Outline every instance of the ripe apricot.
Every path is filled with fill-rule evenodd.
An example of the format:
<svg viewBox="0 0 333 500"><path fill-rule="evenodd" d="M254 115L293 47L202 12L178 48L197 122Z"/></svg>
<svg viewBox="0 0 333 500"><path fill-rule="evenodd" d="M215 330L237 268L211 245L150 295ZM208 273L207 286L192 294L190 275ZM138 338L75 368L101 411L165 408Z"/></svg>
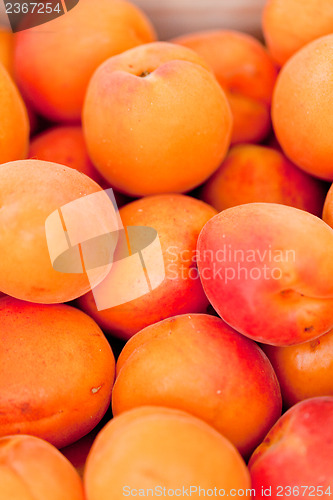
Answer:
<svg viewBox="0 0 333 500"><path fill-rule="evenodd" d="M13 65L14 43L14 39L13 34L9 30L4 27L0 26L0 62L5 68L11 76L13 73Z"/></svg>
<svg viewBox="0 0 333 500"><path fill-rule="evenodd" d="M227 325L219 318L203 314L176 316L154 324L140 331L127 342L118 359L117 366L117 375L112 397L113 414L117 415L134 407L148 405L164 406L184 410L206 421L230 440L244 456L248 456L261 441L281 413L281 394L276 376L270 363L259 347L252 341L239 334Z"/></svg>
<svg viewBox="0 0 333 500"><path fill-rule="evenodd" d="M4 66L0 65L0 164L10 161L24 159L28 151L29 137L29 121L27 111L22 98L13 81Z"/></svg>
<svg viewBox="0 0 333 500"><path fill-rule="evenodd" d="M17 434L30 434L44 439L58 447L63 447L77 440L92 430L102 418L109 406L114 378L115 364L113 353L106 339L97 324L86 314L68 305L49 305L28 303L9 297L0 298L1 350L0 399L0 435Z"/></svg>
<svg viewBox="0 0 333 500"><path fill-rule="evenodd" d="M311 176L297 167L281 152L272 148L259 145L242 144L231 148L226 158L219 168L202 188L200 198L220 211L230 207L253 202L263 202L278 203L295 207L310 212L317 216L321 215L327 191L327 187L325 183Z"/></svg>
<svg viewBox="0 0 333 500"><path fill-rule="evenodd" d="M77 170L85 174L99 184L103 183L103 180L92 164L87 151L81 126L57 126L42 132L38 135L33 137L30 143L29 158L34 158L68 166Z"/></svg>
<svg viewBox="0 0 333 500"><path fill-rule="evenodd" d="M188 495L191 487L191 498L200 499L205 491L209 496L214 491L229 491L250 488L249 473L243 460L231 443L206 423L184 412L166 408L145 407L131 410L112 420L102 429L94 443L88 458L84 476L84 485L87 500L119 500L126 496L145 496L154 493L158 496L169 496L174 495L183 497Z"/></svg>
<svg viewBox="0 0 333 500"><path fill-rule="evenodd" d="M322 36L329 34L333 32L333 5L331 0L308 0L305 2L302 0L267 0L263 11L262 26L265 39L269 51L276 62L282 67L290 57L308 43Z"/></svg>
<svg viewBox="0 0 333 500"><path fill-rule="evenodd" d="M243 142L259 142L267 135L271 127L270 108L273 90L277 74L275 67L269 55L261 43L250 35L241 32L229 30L207 30L184 35L173 39L174 43L180 44L196 51L212 68L217 79L227 96L234 120L231 140L232 144Z"/></svg>
<svg viewBox="0 0 333 500"><path fill-rule="evenodd" d="M160 285L139 297L122 304L113 306L103 310L98 310L92 292L87 293L78 300L78 305L93 318L105 332L127 339L143 328L164 318L178 314L197 312L205 312L208 305L208 301L203 291L196 266L195 258L197 239L200 232L205 223L216 214L216 210L205 203L189 196L176 194L166 194L147 197L131 202L120 209L119 214L125 227L137 226L142 227L151 227L156 230L160 241L164 264L165 277ZM120 267L113 265L109 274L93 291L110 298L110 304L119 289L131 289L132 285L138 278L129 265L122 265L120 260ZM158 276L159 270L154 264L149 271L149 279L154 280L154 275ZM118 285L115 291L115 281Z"/></svg>
<svg viewBox="0 0 333 500"><path fill-rule="evenodd" d="M42 499L55 500L84 500L83 485L76 471L67 459L53 446L47 442L36 437L25 435L14 435L0 438L0 495L1 499L22 500Z"/></svg>
<svg viewBox="0 0 333 500"><path fill-rule="evenodd" d="M94 193L101 191L101 187L88 177L69 167L39 160L21 160L0 165L1 204L0 219L0 290L19 299L45 303L65 302L76 298L92 288L86 272L61 272L53 268L47 243L45 226L46 220L51 214L70 202ZM75 233L108 233L109 223L109 213L105 213L105 207L97 202L91 212L75 213L75 221L68 218L73 226L76 221ZM96 274L92 284L95 284L105 276L105 271ZM59 233L54 233L52 241L56 246L59 242ZM97 256L102 254L107 248L95 248ZM78 249L77 245L66 244L65 249ZM79 255L75 262L81 261Z"/></svg>
<svg viewBox="0 0 333 500"><path fill-rule="evenodd" d="M283 347L267 346L263 346L264 351L270 360L275 370L280 384L284 405L288 408L301 400L318 396L333 396L333 329L331 331L314 340L294 346Z"/></svg>
<svg viewBox="0 0 333 500"><path fill-rule="evenodd" d="M171 192L185 192L199 185L211 175L223 159L229 146L232 124L232 118L229 105L222 89L202 58L190 49L165 42L157 42L139 46L109 59L97 69L89 83L83 110L83 127L90 157L96 167L112 186L129 195L140 196Z"/></svg>
<svg viewBox="0 0 333 500"><path fill-rule="evenodd" d="M133 4L123 0L97 0L80 0L76 6L66 14L47 23L16 33L14 63L17 81L24 94L38 112L51 120L71 122L80 120L82 106L89 79L97 67L109 57L137 45L155 40L155 32L150 22L140 9Z"/></svg>
<svg viewBox="0 0 333 500"><path fill-rule="evenodd" d="M333 230L319 218L305 211L284 205L271 203L249 203L224 210L207 222L199 235L197 260L200 277L207 295L213 307L224 320L239 332L259 342L282 346L291 345L313 340L333 328L332 308L333 304Z"/></svg>
<svg viewBox="0 0 333 500"><path fill-rule="evenodd" d="M286 155L298 166L314 176L333 181L333 167L332 163L333 149L332 133L333 127L333 82L331 77L333 70L333 34L314 40L293 55L283 67L279 74L274 92L272 104L272 117L274 129L278 140Z"/></svg>
<svg viewBox="0 0 333 500"><path fill-rule="evenodd" d="M249 463L252 485L256 492L256 498L260 500L269 497L273 500L278 500L283 492L292 498L301 497L307 500L332 495L333 471L332 463L333 449L333 443L330 430L333 426L333 397L314 397L298 403L284 413L272 428L261 445L254 452Z"/></svg>

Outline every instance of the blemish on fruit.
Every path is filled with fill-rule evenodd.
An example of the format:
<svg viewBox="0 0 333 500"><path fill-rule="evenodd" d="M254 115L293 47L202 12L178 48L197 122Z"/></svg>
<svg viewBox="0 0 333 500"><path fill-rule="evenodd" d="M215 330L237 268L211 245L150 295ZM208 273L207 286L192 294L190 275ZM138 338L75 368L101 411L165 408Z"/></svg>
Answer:
<svg viewBox="0 0 333 500"><path fill-rule="evenodd" d="M96 394L100 390L102 386L100 386L96 388L92 388L91 390L92 394Z"/></svg>

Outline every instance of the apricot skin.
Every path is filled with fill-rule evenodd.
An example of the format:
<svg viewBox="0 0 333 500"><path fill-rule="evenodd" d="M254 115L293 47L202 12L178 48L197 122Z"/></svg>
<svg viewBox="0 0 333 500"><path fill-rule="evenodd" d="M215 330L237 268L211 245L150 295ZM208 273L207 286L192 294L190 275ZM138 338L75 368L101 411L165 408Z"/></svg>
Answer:
<svg viewBox="0 0 333 500"><path fill-rule="evenodd" d="M86 314L68 305L51 305L33 304L8 297L0 298L1 345L0 402L0 435L17 434L28 434L43 438L59 448L72 443L91 431L103 417L109 405L115 370L114 356L108 343L98 325Z"/></svg>
<svg viewBox="0 0 333 500"><path fill-rule="evenodd" d="M22 500L40 499L57 500L84 500L83 486L77 473L68 460L53 446L42 439L26 435L11 435L0 438L0 495L1 499Z"/></svg>
<svg viewBox="0 0 333 500"><path fill-rule="evenodd" d="M87 500L119 500L124 497L124 487L131 488L134 496L141 489L162 487L189 491L191 485L197 484L204 489L216 488L224 490L250 488L249 474L244 462L232 444L206 423L182 411L158 407L143 407L131 410L111 420L100 432L88 457L84 475L84 485ZM192 491L191 498L199 500L199 491Z"/></svg>
<svg viewBox="0 0 333 500"><path fill-rule="evenodd" d="M322 496L320 489L326 495L332 494L333 474L332 460L333 452L333 445L330 432L333 425L333 397L319 397L308 399L296 404L285 413L272 428L261 445L256 450L250 459L249 466L253 488L256 490L256 499L267 498L267 494L262 495L262 488L271 488L270 498L277 500L283 491L286 495L290 492L292 497L300 496L309 500L314 497Z"/></svg>
<svg viewBox="0 0 333 500"><path fill-rule="evenodd" d="M204 61L190 49L165 42L155 42L137 47L109 59L96 70L89 83L83 110L83 127L89 153L94 164L105 179L118 190L132 196L141 196L172 192L183 193L199 185L210 176L224 158L229 146L232 124L232 116L226 96Z"/></svg>
<svg viewBox="0 0 333 500"><path fill-rule="evenodd" d="M327 192L327 185L297 167L280 151L267 147L259 145L242 144L231 148L226 158L219 168L201 189L200 198L215 207L219 212L230 207L253 202L263 202L278 203L302 209L320 217Z"/></svg>
<svg viewBox="0 0 333 500"><path fill-rule="evenodd" d="M193 314L176 316L154 324L140 331L127 342L117 361L117 375L112 398L112 408L115 416L132 408L147 405L165 406L186 411L206 421L230 440L244 456L248 456L260 442L281 413L281 396L279 386L273 368L265 355L255 343L240 335L218 318L203 314Z"/></svg>
<svg viewBox="0 0 333 500"><path fill-rule="evenodd" d="M314 339L327 332L333 327L332 309L333 301L333 268L331 256L333 251L333 230L319 218L302 210L274 203L249 203L224 210L205 224L198 238L198 268L205 291L213 307L224 320L239 332L259 342L281 346L297 344Z"/></svg>
<svg viewBox="0 0 333 500"><path fill-rule="evenodd" d="M92 291L86 294L78 299L77 303L80 308L96 320L105 333L114 335L126 340L143 328L149 325L167 317L185 313L206 312L208 301L202 287L196 266L195 257L198 236L205 223L216 214L216 210L205 203L189 196L176 194L166 194L147 197L131 202L120 209L119 214L125 227L130 226L146 226L154 228L158 234L164 259L165 277L163 281L159 286L143 296L121 305L98 311ZM126 268L118 271L113 268L108 277L95 289L103 291L103 295L112 297L113 291L113 277L115 272L117 277L119 273L125 283L130 283L136 278L130 275Z"/></svg>

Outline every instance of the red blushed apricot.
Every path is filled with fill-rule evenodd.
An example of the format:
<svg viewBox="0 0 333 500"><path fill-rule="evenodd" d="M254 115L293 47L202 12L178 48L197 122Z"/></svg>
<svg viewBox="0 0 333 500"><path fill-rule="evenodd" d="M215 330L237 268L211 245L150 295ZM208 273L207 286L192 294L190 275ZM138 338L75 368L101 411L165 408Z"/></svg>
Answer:
<svg viewBox="0 0 333 500"><path fill-rule="evenodd" d="M83 127L90 157L98 170L115 188L129 195L140 196L172 192L186 192L199 185L211 175L223 159L229 146L232 124L232 118L227 98L204 60L194 52L184 47L164 42L157 42L137 47L109 59L97 69L90 81L83 109Z"/></svg>
<svg viewBox="0 0 333 500"><path fill-rule="evenodd" d="M333 396L333 329L331 331L310 342L303 343L295 346L283 347L279 347L264 345L263 349L270 360L275 370L280 384L284 405L288 408L300 401L309 398L319 396Z"/></svg>
<svg viewBox="0 0 333 500"><path fill-rule="evenodd" d="M331 0L308 0L305 2L302 0L267 0L263 11L262 26L265 39L269 51L276 62L282 67L290 57L308 43L322 36L329 34L333 32L333 5Z"/></svg>
<svg viewBox="0 0 333 500"><path fill-rule="evenodd" d="M327 191L327 185L323 182L304 172L289 161L282 152L264 146L244 144L232 147L226 158L219 168L206 183L201 191L201 199L215 207L219 211L242 204L254 202L267 202L278 203L295 207L310 212L317 216L321 215Z"/></svg>
<svg viewBox="0 0 333 500"><path fill-rule="evenodd" d="M7 297L0 299L1 349L0 400L0 435L17 434L30 434L44 439L60 448L72 443L91 431L102 418L109 406L115 371L115 361L111 348L99 327L92 319L81 311L66 305L50 305L34 304Z"/></svg>
<svg viewBox="0 0 333 500"><path fill-rule="evenodd" d="M282 496L299 497L311 500L311 498L328 497L332 495L333 473L332 459L333 455L333 442L331 436L331 430L333 426L333 397L319 397L309 399L296 404L286 412L272 428L261 445L256 449L249 462L252 485L256 492L256 498L261 499L269 497L276 500Z"/></svg>
<svg viewBox="0 0 333 500"><path fill-rule="evenodd" d="M40 114L52 120L67 122L79 121L84 97L89 80L95 70L103 61L132 47L155 40L156 35L150 22L141 10L130 2L119 0L98 0L98 8L95 0L81 0L74 8L64 15L44 24L16 33L15 42L14 67L18 84L26 98Z"/></svg>
<svg viewBox="0 0 333 500"><path fill-rule="evenodd" d="M234 121L231 143L247 142L258 142L265 138L271 128L270 111L271 100L277 74L276 68L269 55L261 43L252 36L237 31L223 30L209 30L184 35L173 39L173 42L187 47L197 52L211 66L218 81L225 92L229 101Z"/></svg>
<svg viewBox="0 0 333 500"><path fill-rule="evenodd" d="M94 193L101 192L102 188L90 178L71 168L49 162L37 160L24 160L0 165L0 183L1 187L0 200L1 207L0 214L0 290L19 299L43 303L59 303L74 299L92 289L86 272L67 272L61 272L53 268L47 242L45 224L48 217L68 203ZM77 226L75 230L80 233L103 234L108 233L109 221L109 214L97 201L91 215L76 213ZM96 275L91 283L95 284L105 276L105 271ZM59 233L51 234L57 245L59 238ZM68 242L59 253L70 247ZM97 255L104 250L96 247ZM71 215L68 219L75 225ZM99 215L98 220L94 215L94 211ZM81 262L79 257L74 262Z"/></svg>
<svg viewBox="0 0 333 500"><path fill-rule="evenodd" d="M131 301L102 310L98 310L92 292L87 293L78 300L79 307L93 317L105 332L127 339L146 326L172 315L196 312L206 312L208 301L203 291L195 262L197 238L204 224L216 214L216 210L205 203L186 195L170 194L142 198L126 205L120 209L119 214L125 227L137 226L150 227L156 229L160 242L164 265L165 277L159 286ZM110 298L111 305L115 294L115 281L118 288L131 288L132 284L138 279L131 266L125 264L118 267L113 265L109 274L94 290L94 292ZM154 281L154 275L158 276L159 270L154 263L149 269L150 277Z"/></svg>
<svg viewBox="0 0 333 500"><path fill-rule="evenodd" d="M201 280L207 296L217 313L229 324L238 331L251 338L260 342L275 345L291 345L313 340L333 328L332 308L333 304L333 230L320 219L305 211L279 204L269 203L249 203L227 209L211 219L204 227L199 236L197 261Z"/></svg>
<svg viewBox="0 0 333 500"><path fill-rule="evenodd" d="M231 443L206 423L184 412L166 408L146 407L131 410L115 418L102 429L94 443L88 458L84 476L84 486L87 500L119 500L126 496L150 496L152 491L158 496L165 491L165 496L169 496L168 489L174 490L174 495L183 497L188 495L191 487L191 498L198 499L202 497L204 491L229 491L250 488L249 473L243 460ZM199 485L202 491L199 495Z"/></svg>
<svg viewBox="0 0 333 500"><path fill-rule="evenodd" d="M13 81L4 67L0 63L0 164L11 161L23 159L27 155L29 140L29 121L27 111L22 98Z"/></svg>
<svg viewBox="0 0 333 500"><path fill-rule="evenodd" d="M112 404L113 414L117 415L134 407L149 405L170 407L186 411L206 421L232 442L244 456L248 456L261 441L281 413L281 394L276 376L268 359L256 344L233 330L219 318L203 314L176 316L154 324L144 329L129 340L118 358L117 367L117 376L113 391Z"/></svg>
<svg viewBox="0 0 333 500"><path fill-rule="evenodd" d="M77 473L68 460L54 447L46 441L32 436L22 435L14 435L0 438L0 495L1 499L22 500L42 499L55 500L84 500L83 486Z"/></svg>
<svg viewBox="0 0 333 500"><path fill-rule="evenodd" d="M77 170L85 174L99 184L103 183L103 180L92 164L87 151L81 126L58 126L42 132L31 140L29 152L28 156L35 159L47 161L68 166Z"/></svg>
<svg viewBox="0 0 333 500"><path fill-rule="evenodd" d="M291 57L280 71L274 91L272 103L272 118L275 134L285 154L298 166L307 172L315 176L329 181L333 181L333 167L332 163L333 151L332 131L333 127L333 81L331 77L333 70L333 33L309 43Z"/></svg>

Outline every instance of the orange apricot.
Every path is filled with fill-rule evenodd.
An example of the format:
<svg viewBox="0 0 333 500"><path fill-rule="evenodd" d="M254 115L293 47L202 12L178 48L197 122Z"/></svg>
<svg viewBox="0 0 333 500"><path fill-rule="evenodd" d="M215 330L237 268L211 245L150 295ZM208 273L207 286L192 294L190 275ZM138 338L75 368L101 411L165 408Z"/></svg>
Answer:
<svg viewBox="0 0 333 500"><path fill-rule="evenodd" d="M259 145L243 144L231 148L226 158L219 168L202 188L200 196L202 200L215 207L219 212L233 206L254 202L263 202L278 203L295 207L320 216L322 211L327 191L327 185L297 167L281 152L275 149Z"/></svg>
<svg viewBox="0 0 333 500"><path fill-rule="evenodd" d="M98 7L95 0L81 0L74 8L64 15L44 24L16 33L15 45L14 66L17 81L24 95L39 113L52 120L68 122L79 121L85 93L90 77L98 66L108 58L134 46L155 40L155 32L150 22L141 10L130 2L122 0L98 0Z"/></svg>
<svg viewBox="0 0 333 500"><path fill-rule="evenodd" d="M300 401L304 399L320 396L333 396L333 329L331 331L312 341L293 346L283 347L270 346L266 345L262 346L264 351L270 360L275 370L280 384L284 405L288 408Z"/></svg>
<svg viewBox="0 0 333 500"><path fill-rule="evenodd" d="M333 127L333 81L331 77L333 70L333 33L309 43L291 57L281 70L274 91L272 105L272 117L273 125L277 139L286 155L298 166L309 173L317 177L333 181L333 167L332 163L333 151L332 131Z"/></svg>
<svg viewBox="0 0 333 500"><path fill-rule="evenodd" d="M219 318L205 314L193 314L176 316L151 325L139 332L127 342L117 361L117 375L112 397L113 414L117 415L137 406L152 405L170 407L186 411L206 421L230 440L244 456L248 456L259 444L281 413L281 396L278 382L273 369L268 359L254 342L237 333Z"/></svg>
<svg viewBox="0 0 333 500"><path fill-rule="evenodd" d="M81 234L104 234L109 232L109 209L111 203L103 192L101 197L94 205L94 210L87 211L90 206L88 196L86 204L77 211L71 212L69 208L64 216L64 206L71 202L95 193L101 192L101 187L88 177L69 167L39 160L21 160L0 165L1 204L0 219L0 290L19 299L44 303L57 303L71 300L85 293L105 276L105 271L98 272L92 280L88 279L88 275L82 266L78 246L62 239L67 236L60 224L49 225L48 241L46 237L46 219L60 209L66 226L66 220L71 230L70 238L79 239ZM52 248L59 248L59 254L68 250L71 262L76 268L54 268L48 248L52 242ZM94 250L97 257L103 256L108 249L97 246Z"/></svg>
<svg viewBox="0 0 333 500"><path fill-rule="evenodd" d="M22 98L13 81L4 66L0 65L0 164L10 161L24 159L28 151L29 131L29 121L27 111Z"/></svg>
<svg viewBox="0 0 333 500"><path fill-rule="evenodd" d="M33 158L37 159L65 165L75 169L85 174L99 184L103 183L103 180L93 165L89 157L81 126L57 126L47 130L33 137L30 143L29 158Z"/></svg>
<svg viewBox="0 0 333 500"><path fill-rule="evenodd" d="M149 290L144 291L142 295L127 302L117 305L113 305L113 298L123 289L126 296L126 290L130 290L138 278L130 265L119 261L119 268L114 263L108 276L98 285L94 288L94 292L110 299L110 307L98 311L92 291L78 299L78 306L91 316L105 332L127 339L146 326L172 315L196 312L206 312L208 301L203 291L196 265L195 257L197 240L200 232L205 223L216 214L216 210L205 203L189 196L176 194L166 194L146 197L128 204L120 209L119 214L125 227L137 226L142 227L152 227L157 231L163 257L165 277L159 286ZM161 271L157 268L155 261L149 266L148 278L153 283Z"/></svg>
<svg viewBox="0 0 333 500"><path fill-rule="evenodd" d="M265 39L269 51L276 62L282 67L290 57L308 43L322 36L329 34L333 32L333 4L331 0L308 0L305 2L302 0L267 0L264 8L262 20L262 26Z"/></svg>
<svg viewBox="0 0 333 500"><path fill-rule="evenodd" d="M232 123L230 108L225 95L214 76L203 59L193 51L184 47L164 42L156 42L139 46L109 59L97 69L89 83L83 110L83 127L90 157L96 167L112 186L129 195L140 196L172 192L185 192L199 185L209 177L222 161L229 146Z"/></svg>
<svg viewBox="0 0 333 500"><path fill-rule="evenodd" d="M229 30L207 30L184 35L173 39L173 42L195 50L211 66L217 79L227 96L234 119L231 143L250 142L258 142L266 137L271 128L270 109L273 90L277 74L274 64L263 45L252 36L241 32Z"/></svg>
<svg viewBox="0 0 333 500"><path fill-rule="evenodd" d="M60 448L72 443L91 431L99 422L109 407L115 371L115 360L109 344L97 324L86 314L68 305L49 305L28 303L10 297L0 298L1 350L0 399L0 436L11 434L30 434L44 439Z"/></svg>
<svg viewBox="0 0 333 500"><path fill-rule="evenodd" d="M229 491L250 488L249 472L242 458L231 443L206 423L184 412L166 408L146 407L128 411L110 421L98 435L89 455L84 475L84 486L87 500L119 500L126 496L145 496L152 492L159 496L168 496L172 494L181 497L187 496L191 490L191 498L198 499L204 492L210 495L215 491Z"/></svg>
<svg viewBox="0 0 333 500"><path fill-rule="evenodd" d="M11 76L13 73L13 65L14 43L14 38L12 32L5 28L0 25L0 62L5 68Z"/></svg>
<svg viewBox="0 0 333 500"><path fill-rule="evenodd" d="M84 500L83 485L76 471L67 459L53 446L47 442L36 437L25 435L13 435L0 438L0 495L1 499L22 500L42 499L55 500Z"/></svg>

